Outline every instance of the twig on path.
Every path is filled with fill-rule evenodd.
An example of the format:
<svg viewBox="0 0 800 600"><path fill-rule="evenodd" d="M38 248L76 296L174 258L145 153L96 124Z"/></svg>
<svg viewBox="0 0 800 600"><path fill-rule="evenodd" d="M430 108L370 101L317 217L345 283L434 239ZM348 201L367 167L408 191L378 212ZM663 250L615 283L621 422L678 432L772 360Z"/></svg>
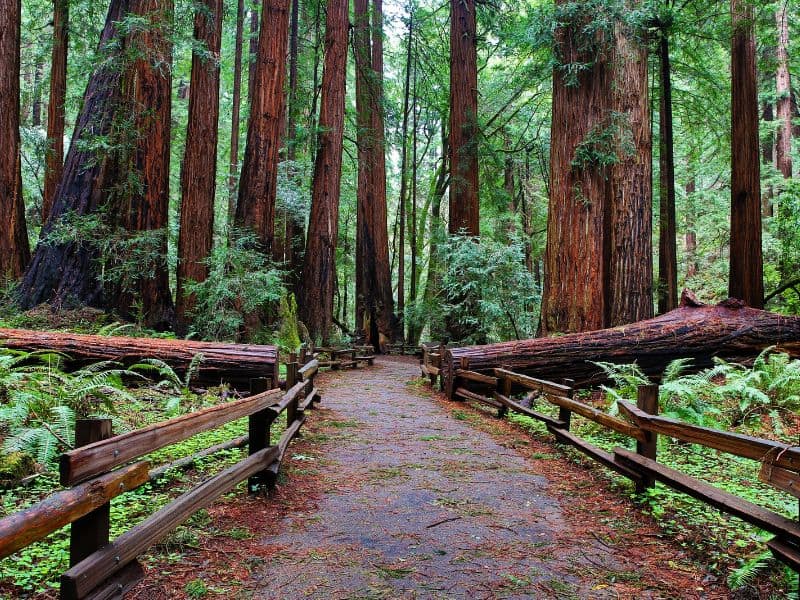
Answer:
<svg viewBox="0 0 800 600"><path fill-rule="evenodd" d="M455 516L438 521L426 526L426 529L430 529L446 523L454 521L459 520L463 517L459 516Z"/></svg>

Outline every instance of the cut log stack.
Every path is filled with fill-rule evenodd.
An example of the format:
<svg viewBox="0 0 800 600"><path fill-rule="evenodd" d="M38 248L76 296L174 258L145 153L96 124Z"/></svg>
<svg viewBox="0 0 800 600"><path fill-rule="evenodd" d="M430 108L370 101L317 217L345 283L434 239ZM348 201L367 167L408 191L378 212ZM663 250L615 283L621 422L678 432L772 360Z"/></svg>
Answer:
<svg viewBox="0 0 800 600"><path fill-rule="evenodd" d="M193 383L207 386L228 383L241 390L249 390L251 379L264 376L271 377L273 384L278 381L278 351L275 346L248 344L234 344L183 340L118 337L11 329L0 329L0 347L29 352L57 352L66 355L68 367L78 368L97 361L112 360L129 366L145 358L156 358L163 361L183 377L196 355L201 354L203 358Z"/></svg>
<svg viewBox="0 0 800 600"><path fill-rule="evenodd" d="M672 360L685 357L693 359L692 367L698 369L711 366L713 357L735 360L751 358L771 346L795 356L800 356L800 319L746 307L738 300L728 300L714 306L701 304L690 292L684 291L680 307L656 318L614 328L552 337L446 349L441 357L441 374L445 391L451 399L458 388L458 369L492 375L493 368L501 368L543 379L572 378L578 386L601 382L605 373L594 362L636 363L647 375L657 379Z"/></svg>

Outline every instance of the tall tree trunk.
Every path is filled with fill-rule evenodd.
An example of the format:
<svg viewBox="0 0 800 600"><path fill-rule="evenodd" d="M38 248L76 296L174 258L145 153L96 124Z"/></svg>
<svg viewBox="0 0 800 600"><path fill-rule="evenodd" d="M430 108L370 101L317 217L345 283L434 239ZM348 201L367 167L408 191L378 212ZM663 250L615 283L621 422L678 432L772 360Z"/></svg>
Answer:
<svg viewBox="0 0 800 600"><path fill-rule="evenodd" d="M68 31L68 0L53 0L53 39L50 80L50 93L48 105L47 132L47 146L42 207L42 223L46 222L51 211L52 205L63 170L64 149L65 109L67 81Z"/></svg>
<svg viewBox="0 0 800 600"><path fill-rule="evenodd" d="M652 145L648 83L648 67L647 48L622 21L615 25L614 72L611 88L611 116L619 119L616 144L617 161L611 168L609 197L611 202L610 226L607 230L611 235L609 256L611 268L609 272L607 312L607 326L617 326L653 317L652 205ZM636 3L631 2L628 7L633 11Z"/></svg>
<svg viewBox="0 0 800 600"><path fill-rule="evenodd" d="M219 57L221 47L223 0L205 0L196 10L194 29L195 52L193 51L187 133L182 175L182 193L178 247L177 289L176 294L177 303L176 314L179 328L183 334L187 323L187 313L194 308L194 297L184 290L187 281L204 281L208 275L208 267L204 262L211 253L213 242L214 208L216 181L220 70Z"/></svg>
<svg viewBox="0 0 800 600"><path fill-rule="evenodd" d="M20 277L30 258L25 217L25 209L22 194L19 118L20 114L20 52L21 6L20 0L0 0L0 224L0 283Z"/></svg>
<svg viewBox="0 0 800 600"><path fill-rule="evenodd" d="M454 235L463 229L467 235L479 236L478 155L477 90L477 48L475 0L451 0L450 59L450 159L451 173L449 207L449 232Z"/></svg>
<svg viewBox="0 0 800 600"><path fill-rule="evenodd" d="M292 7L289 44L289 80L287 134L287 157L290 162L296 161L297 144L296 129L298 75L299 39L299 0L292 0ZM287 210L285 236L286 240L285 249L285 258L288 268L290 281L289 286L294 289L298 280L302 266L301 262L304 244L303 231L303 224L296 214Z"/></svg>
<svg viewBox="0 0 800 600"><path fill-rule="evenodd" d="M792 128L791 81L790 77L788 52L789 38L789 30L787 14L787 6L785 2L779 2L776 16L778 32L776 86L777 96L777 116L779 123L776 139L776 156L777 168L787 180L792 177L792 165L791 150Z"/></svg>
<svg viewBox="0 0 800 600"><path fill-rule="evenodd" d="M111 135L115 118L120 107L120 89L121 71L117 63L121 55L117 24L128 12L129 0L111 0L97 53L101 60L89 79L66 158L61 182L58 186L50 217L40 233L44 241L62 221L72 215L85 216L94 213L104 204L115 173L114 166L116 156L91 144L96 137ZM60 308L82 304L103 307L103 290L99 277L98 261L99 253L96 244L88 244L77 241L39 243L20 286L19 295L21 306L28 308L47 301ZM0 98L8 98L5 93Z"/></svg>
<svg viewBox="0 0 800 600"><path fill-rule="evenodd" d="M235 41L233 96L232 100L233 104L231 120L231 131L228 188L228 202L227 223L229 231L233 228L237 202L237 185L238 163L240 132L241 91L244 11L244 0L238 0Z"/></svg>
<svg viewBox="0 0 800 600"><path fill-rule="evenodd" d="M114 283L120 288L109 299L114 307L126 318L142 318L146 326L159 329L171 328L174 316L166 259L169 193L171 122L171 75L172 53L170 34L173 12L172 0L131 0L130 13L144 19L147 27L132 33L128 41L136 58L125 75L125 89L133 121L132 128L135 138L131 155L119 174L120 182L131 181L135 176L137 183L116 198L115 214L118 224L132 239L134 249L130 254L111 258L112 262L137 260L139 250L144 250L147 257L136 274Z"/></svg>
<svg viewBox="0 0 800 600"><path fill-rule="evenodd" d="M411 269L410 275L411 281L409 299L412 304L416 304L418 292L419 280L418 256L419 232L417 220L417 177L418 159L417 155L418 133L417 81L416 55L413 62L414 77L413 81L412 104L411 108L413 117L412 128L412 153L411 196ZM417 343L419 334L416 327L413 328L409 326L407 330L408 334L402 338L413 344ZM403 326L406 320L403 316ZM411 17L413 20L413 8Z"/></svg>
<svg viewBox="0 0 800 600"><path fill-rule="evenodd" d="M691 176L685 186L686 198L686 206L685 215L686 223L685 248L687 267L686 278L688 279L696 275L698 270L696 259L697 240L696 233L696 204L694 195L696 190L695 176Z"/></svg>
<svg viewBox="0 0 800 600"><path fill-rule="evenodd" d="M763 274L761 230L760 174L758 100L757 96L754 21L753 6L746 0L731 0L732 27L731 86L732 101L731 230L729 296L743 300L749 306L760 309L763 305Z"/></svg>
<svg viewBox="0 0 800 600"><path fill-rule="evenodd" d="M359 168L357 226L357 303L362 307L356 310L362 321L357 324L377 351L385 350L387 343L393 339L396 322L392 292L389 260L386 209L386 174L384 147L384 127L382 97L383 56L382 51L382 12L379 0L373 0L372 40L370 34L368 0L357 0L355 4L356 90L357 103Z"/></svg>
<svg viewBox="0 0 800 600"><path fill-rule="evenodd" d="M603 328L605 324L606 306L605 288L608 277L604 243L606 211L610 212L606 191L606 172L601 166L588 161L573 162L575 155L585 138L606 128L606 99L610 93L610 72L603 53L596 58L582 53L579 35L585 16L580 16L556 30L555 49L559 64L554 67L550 159L550 192L541 316L541 330L544 335L559 332L576 332ZM591 67L574 74L568 68L575 63L589 63Z"/></svg>
<svg viewBox="0 0 800 600"><path fill-rule="evenodd" d="M239 189L239 197L236 216L236 225L254 231L264 252L269 253L272 248L274 234L276 191L281 137L284 125L285 96L284 90L289 21L289 0L264 0L262 12L262 17L246 146Z"/></svg>
<svg viewBox="0 0 800 600"><path fill-rule="evenodd" d="M31 125L35 128L41 127L42 103L42 72L43 68L41 60L37 51L37 54L34 65L32 111Z"/></svg>
<svg viewBox="0 0 800 600"><path fill-rule="evenodd" d="M251 0L252 7L250 11L249 59L248 62L248 100L251 104L255 93L254 88L258 50L259 38L259 8L260 0Z"/></svg>
<svg viewBox="0 0 800 600"><path fill-rule="evenodd" d="M349 11L348 0L328 0L325 42L325 61L322 80L322 97L319 121L320 129L312 189L312 200L300 298L300 313L312 338L328 342L332 323L333 299L336 275L335 268L335 258L338 230L338 216L340 189L346 81L348 21Z"/></svg>
<svg viewBox="0 0 800 600"><path fill-rule="evenodd" d="M660 87L659 126L660 148L659 152L660 174L659 184L660 188L659 215L659 259L658 310L660 314L677 308L678 303L675 190L673 134L672 97L669 46L669 32L667 28L661 28L659 44Z"/></svg>
<svg viewBox="0 0 800 600"><path fill-rule="evenodd" d="M762 103L761 119L768 124L766 137L762 137L761 142L761 155L763 163L770 165L774 165L774 127L773 129L774 115L773 106L771 102L766 101ZM772 200L774 192L772 184L768 184L762 197L762 218L773 217L773 211Z"/></svg>

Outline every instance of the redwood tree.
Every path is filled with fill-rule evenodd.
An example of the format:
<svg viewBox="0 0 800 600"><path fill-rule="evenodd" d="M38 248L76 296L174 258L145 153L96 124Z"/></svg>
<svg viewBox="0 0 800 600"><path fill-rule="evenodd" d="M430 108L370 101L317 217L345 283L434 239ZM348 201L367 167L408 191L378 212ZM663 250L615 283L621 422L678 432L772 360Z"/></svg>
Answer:
<svg viewBox="0 0 800 600"><path fill-rule="evenodd" d="M319 338L324 342L328 341L332 323L335 280L335 258L338 230L338 216L340 189L346 81L348 21L348 0L328 0L325 39L325 58L322 81L322 94L319 121L319 133L312 188L312 201L303 271L303 279L300 291L300 313L312 338Z"/></svg>
<svg viewBox="0 0 800 600"><path fill-rule="evenodd" d="M254 75L253 95L251 101L247 140L240 182L236 218L237 226L254 230L264 252L269 252L272 246L274 231L277 176L281 135L284 127L286 61L289 21L289 0L264 0Z"/></svg>
<svg viewBox="0 0 800 600"><path fill-rule="evenodd" d="M449 207L449 233L454 234L464 229L468 235L479 236L478 159L477 88L477 48L475 0L451 0L450 59L450 153L451 173Z"/></svg>
<svg viewBox="0 0 800 600"><path fill-rule="evenodd" d="M99 253L96 245L60 238L48 239L64 219L89 215L105 204L107 191L111 184L114 171L112 167L116 157L93 142L98 137L109 136L119 107L121 70L115 60L119 49L117 24L128 11L129 0L111 0L97 53L102 59L89 79L64 165L62 179L55 196L50 218L43 228L41 236L48 243L39 243L19 288L19 300L23 307L29 308L44 302L50 302L57 307L79 304L103 306L103 290L99 278Z"/></svg>
<svg viewBox="0 0 800 600"><path fill-rule="evenodd" d="M731 65L732 122L731 145L732 150L731 179L731 229L729 295L742 300L749 306L760 309L763 305L763 274L761 234L759 124L756 71L756 48L754 30L754 10L749 0L731 0L732 25L733 29Z"/></svg>
<svg viewBox="0 0 800 600"><path fill-rule="evenodd" d="M194 29L195 50L192 57L192 65L187 134L181 182L182 192L178 254L176 309L179 327L183 328L186 311L193 307L193 299L185 293L184 286L187 280L204 281L209 271L204 261L211 253L213 241L214 204L216 185L217 149L219 106L219 56L221 41L223 10L223 0L205 0L196 10ZM204 52L197 51L202 47Z"/></svg>
<svg viewBox="0 0 800 600"><path fill-rule="evenodd" d="M46 221L50 213L53 201L63 170L63 141L65 125L65 107L67 84L68 28L68 0L53 0L53 39L50 80L50 94L48 106L47 131L47 147L42 208L42 222Z"/></svg>
<svg viewBox="0 0 800 600"><path fill-rule="evenodd" d="M227 223L230 230L233 224L236 210L236 199L240 129L242 63L244 12L244 0L238 0L235 40L232 103L230 149L228 187L228 206Z"/></svg>
<svg viewBox="0 0 800 600"><path fill-rule="evenodd" d="M20 0L0 0L0 224L0 282L18 278L22 273L29 259L29 250L22 192L19 120L20 110L20 43L21 9Z"/></svg>
<svg viewBox="0 0 800 600"><path fill-rule="evenodd" d="M171 75L172 51L169 34L173 8L171 0L131 0L130 13L144 18L146 26L131 33L126 43L135 58L125 74L124 91L132 120L132 152L120 163L117 183L123 185L123 191L115 196L114 216L125 235L131 240L132 252L110 260L134 261L143 252L144 264L138 264L141 271L131 276L127 274L114 282L115 292L108 300L125 318L142 318L147 327L171 328L174 315L166 261L169 189L171 105ZM135 179L136 185L126 185Z"/></svg>
<svg viewBox="0 0 800 600"><path fill-rule="evenodd" d="M357 327L378 351L392 339L395 322L390 274L386 214L386 176L384 147L382 95L382 35L380 2L373 3L374 24L372 41L369 26L368 0L355 0L355 31L354 40L356 64L357 138L359 163L357 211L357 252L356 259Z"/></svg>
<svg viewBox="0 0 800 600"><path fill-rule="evenodd" d="M792 112L791 83L788 52L789 40L789 29L787 13L787 6L785 2L779 2L776 14L778 33L776 85L777 97L777 117L779 122L776 138L776 158L777 166L784 178L792 178L791 140L792 136Z"/></svg>

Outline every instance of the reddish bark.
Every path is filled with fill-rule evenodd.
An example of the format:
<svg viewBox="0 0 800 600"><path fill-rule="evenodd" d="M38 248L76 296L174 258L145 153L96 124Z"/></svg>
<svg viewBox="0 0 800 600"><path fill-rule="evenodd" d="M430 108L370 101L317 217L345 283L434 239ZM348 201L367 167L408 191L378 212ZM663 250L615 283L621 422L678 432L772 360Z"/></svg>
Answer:
<svg viewBox="0 0 800 600"><path fill-rule="evenodd" d="M42 222L45 223L51 211L52 205L63 170L63 141L65 125L65 107L67 83L68 29L68 0L53 0L53 41L50 80L50 94L48 106L47 131L47 143L42 210Z"/></svg>
<svg viewBox="0 0 800 600"><path fill-rule="evenodd" d="M606 211L610 211L606 194L606 173L592 165L573 165L573 158L579 145L592 131L606 127L605 100L610 93L610 72L603 56L591 57L582 51L578 33L583 24L581 18L556 30L556 52L560 64L554 68L550 160L550 194L541 318L542 334L602 329L606 313L606 298L604 292L608 275L604 244ZM576 82L571 81L567 66L574 63L592 63L591 67L578 73Z"/></svg>
<svg viewBox="0 0 800 600"><path fill-rule="evenodd" d="M0 0L0 224L0 282L20 277L30 258L22 190L19 122L20 110L20 45L21 5L20 0Z"/></svg>
<svg viewBox="0 0 800 600"><path fill-rule="evenodd" d="M91 214L104 204L115 173L113 165L117 157L93 147L91 142L97 136L109 136L119 107L121 70L114 64L119 46L116 25L128 11L129 0L111 0L105 24L98 47L98 55L104 58L89 79L66 158L61 182L57 189L50 218L43 228L41 238L46 239L63 217L71 214L82 216ZM80 304L103 307L103 289L98 277L98 254L96 246L75 241L67 241L56 243L39 243L19 288L19 301L26 309L46 301L60 307Z"/></svg>
<svg viewBox="0 0 800 600"><path fill-rule="evenodd" d="M477 88L477 48L475 0L451 0L450 59L450 157L451 173L449 207L449 232L454 235L463 229L469 236L479 236L478 157L478 134L477 111L478 107Z"/></svg>
<svg viewBox="0 0 800 600"><path fill-rule="evenodd" d="M179 327L184 329L186 321L186 312L193 309L194 297L186 294L184 287L187 280L202 281L208 277L208 266L202 262L210 255L213 244L214 203L216 187L217 149L219 106L219 57L221 42L223 11L223 0L205 0L195 14L194 35L195 44L204 46L206 57L195 51L192 58L191 86L186 143L181 182L182 190L178 252L176 311Z"/></svg>
<svg viewBox="0 0 800 600"><path fill-rule="evenodd" d="M169 189L171 106L171 76L172 50L168 31L172 18L172 0L131 0L130 13L145 18L149 26L133 32L127 42L135 51L136 58L125 76L125 94L130 107L133 120L132 130L135 136L132 153L120 167L118 175L120 183L135 176L140 184L117 197L115 207L119 225L131 236L152 231L156 244L148 243L148 264L142 265L147 271L132 281L116 282L119 288L109 300L125 318L142 318L146 326L162 329L171 327L174 315L166 262ZM121 260L135 260L132 255Z"/></svg>
<svg viewBox="0 0 800 600"><path fill-rule="evenodd" d="M619 23L615 26L613 58L614 72L611 87L611 115L619 115L615 140L617 160L610 170L608 199L611 203L610 221L605 234L611 236L607 257L610 263L606 306L607 314L605 326L615 326L642 320L653 316L652 204L652 147L648 85L648 61L646 45L636 39L626 25Z"/></svg>
<svg viewBox="0 0 800 600"><path fill-rule="evenodd" d="M610 329L486 345L455 348L446 351L442 364L442 374L448 385L452 386L454 371L466 360L468 369L485 373L496 367L551 380L555 376L574 379L580 384L600 381L605 377L595 361L605 361L620 364L635 363L649 375L658 377L670 361L679 358L692 358L694 368L711 366L713 356L731 359L753 357L768 347L777 345L777 350L800 356L800 319L746 307L739 300L728 300L715 306L701 304L689 293L685 291L679 308L654 318Z"/></svg>
<svg viewBox="0 0 800 600"><path fill-rule="evenodd" d="M732 149L731 182L731 231L729 295L741 299L749 306L760 309L763 305L763 266L762 262L759 131L754 24L754 13L752 5L747 0L731 0L731 8L733 31L731 65L732 122L731 145Z"/></svg>
<svg viewBox="0 0 800 600"><path fill-rule="evenodd" d="M232 103L230 151L228 187L228 207L227 222L229 229L232 228L236 211L238 160L239 152L241 95L243 33L244 7L244 0L238 0L234 57L234 78Z"/></svg>
<svg viewBox="0 0 800 600"><path fill-rule="evenodd" d="M300 313L312 338L328 342L332 322L334 289L336 284L335 255L338 232L338 216L340 189L345 99L349 0L329 0L325 36L325 61L323 70L318 145L312 188L312 201L303 271L303 279L300 291Z"/></svg>
<svg viewBox="0 0 800 600"><path fill-rule="evenodd" d="M787 180L792 177L792 165L791 150L792 126L791 78L790 77L788 52L789 40L789 30L787 14L787 7L785 3L778 3L776 17L778 32L777 59L778 65L776 74L777 108L777 116L779 123L776 138L776 156L777 168Z"/></svg>
<svg viewBox="0 0 800 600"><path fill-rule="evenodd" d="M668 30L664 29L660 32L659 61L660 86L659 127L660 148L659 155L660 170L659 189L659 255L658 312L663 313L675 309L678 302L677 271L676 221L675 206L675 175L673 135L672 96Z"/></svg>
<svg viewBox="0 0 800 600"><path fill-rule="evenodd" d="M266 0L263 5L262 17L255 70L247 140L240 182L236 219L237 226L254 231L264 252L269 252L272 247L274 232L276 191L280 144L284 123L285 97L284 90L289 21L289 0Z"/></svg>

